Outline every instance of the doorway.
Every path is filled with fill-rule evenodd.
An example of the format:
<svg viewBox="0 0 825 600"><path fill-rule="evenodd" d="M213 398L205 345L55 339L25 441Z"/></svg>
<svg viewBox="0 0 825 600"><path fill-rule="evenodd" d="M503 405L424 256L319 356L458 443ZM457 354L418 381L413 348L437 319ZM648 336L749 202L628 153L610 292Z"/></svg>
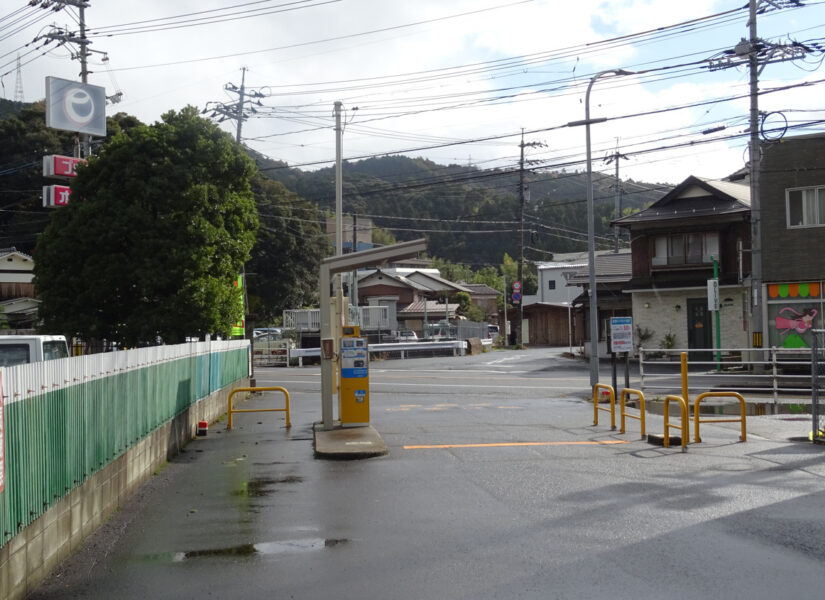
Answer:
<svg viewBox="0 0 825 600"><path fill-rule="evenodd" d="M689 358L700 361L709 361L713 360L713 333L711 315L707 305L707 298L687 299L688 325L688 349L709 349L709 352L691 352Z"/></svg>

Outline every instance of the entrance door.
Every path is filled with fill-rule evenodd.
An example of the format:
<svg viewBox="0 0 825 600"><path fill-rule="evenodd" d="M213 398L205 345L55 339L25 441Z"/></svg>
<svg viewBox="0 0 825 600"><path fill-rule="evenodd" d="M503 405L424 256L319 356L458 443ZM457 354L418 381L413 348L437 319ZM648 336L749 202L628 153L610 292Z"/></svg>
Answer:
<svg viewBox="0 0 825 600"><path fill-rule="evenodd" d="M696 299L687 299L688 323L688 349L713 349L713 335L711 314L707 306L707 298L700 298ZM689 356L690 359L702 361L709 361L713 360L713 355L711 351L708 352L691 352Z"/></svg>

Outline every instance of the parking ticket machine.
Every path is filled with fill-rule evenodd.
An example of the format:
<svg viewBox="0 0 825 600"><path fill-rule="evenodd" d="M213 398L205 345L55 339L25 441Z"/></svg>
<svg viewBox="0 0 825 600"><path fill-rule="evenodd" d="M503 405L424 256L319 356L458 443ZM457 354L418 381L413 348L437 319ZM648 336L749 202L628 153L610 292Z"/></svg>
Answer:
<svg viewBox="0 0 825 600"><path fill-rule="evenodd" d="M341 340L340 357L340 383L338 395L339 401L339 418L342 424L369 424L369 352L366 338L360 337L360 328L356 326L344 326Z"/></svg>

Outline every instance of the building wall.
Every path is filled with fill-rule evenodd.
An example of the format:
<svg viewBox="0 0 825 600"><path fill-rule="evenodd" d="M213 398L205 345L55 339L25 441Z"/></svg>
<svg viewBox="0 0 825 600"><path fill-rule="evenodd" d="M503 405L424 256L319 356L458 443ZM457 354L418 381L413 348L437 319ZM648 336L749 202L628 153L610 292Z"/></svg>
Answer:
<svg viewBox="0 0 825 600"><path fill-rule="evenodd" d="M762 145L763 151L760 202L762 217L762 261L763 281L768 282L819 280L825 279L825 265L818 250L825 246L825 226L788 229L787 224L785 190L789 188L816 186L825 186L825 136L786 139L788 140Z"/></svg>
<svg viewBox="0 0 825 600"><path fill-rule="evenodd" d="M380 285L359 286L358 292L359 304L364 304L368 302L368 298L379 296L394 296L398 297L398 305L403 306L407 305L415 300L414 290L407 287L402 287L385 284L378 284Z"/></svg>
<svg viewBox="0 0 825 600"><path fill-rule="evenodd" d="M547 307L531 311L525 313L525 318L528 323L529 338L525 341L530 345L567 346L570 342L570 332L574 327L572 311L568 312L567 308L555 307Z"/></svg>
<svg viewBox="0 0 825 600"><path fill-rule="evenodd" d="M633 305L634 341L638 348L639 342L636 328L648 329L655 334L643 344L646 349L658 349L665 335L669 331L675 334L675 349L688 349L688 322L687 299L707 299L706 287L689 290L646 292L633 292ZM738 286L721 286L720 291L721 305L720 309L721 345L724 349L749 347L748 321L748 297L746 289ZM716 317L712 317L713 328ZM711 339L715 340L715 330ZM676 309L677 304L681 309Z"/></svg>

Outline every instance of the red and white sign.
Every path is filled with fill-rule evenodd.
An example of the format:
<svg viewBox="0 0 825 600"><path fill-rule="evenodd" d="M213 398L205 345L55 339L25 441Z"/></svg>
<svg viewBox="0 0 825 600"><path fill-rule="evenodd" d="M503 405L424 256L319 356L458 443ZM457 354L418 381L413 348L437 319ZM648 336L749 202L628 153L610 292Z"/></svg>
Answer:
<svg viewBox="0 0 825 600"><path fill-rule="evenodd" d="M514 281L512 285L513 290L516 291L520 291L521 289L521 282L519 281Z"/></svg>
<svg viewBox="0 0 825 600"><path fill-rule="evenodd" d="M4 406L2 382L2 376L0 373L0 492L3 492L5 487L5 452L4 454L5 444L4 417Z"/></svg>
<svg viewBox="0 0 825 600"><path fill-rule="evenodd" d="M76 169L78 164L87 162L84 159L59 155L48 155L43 157L43 174L45 177L68 178L76 177Z"/></svg>
<svg viewBox="0 0 825 600"><path fill-rule="evenodd" d="M70 197L70 186L55 185L43 187L43 207L55 207L68 205Z"/></svg>

